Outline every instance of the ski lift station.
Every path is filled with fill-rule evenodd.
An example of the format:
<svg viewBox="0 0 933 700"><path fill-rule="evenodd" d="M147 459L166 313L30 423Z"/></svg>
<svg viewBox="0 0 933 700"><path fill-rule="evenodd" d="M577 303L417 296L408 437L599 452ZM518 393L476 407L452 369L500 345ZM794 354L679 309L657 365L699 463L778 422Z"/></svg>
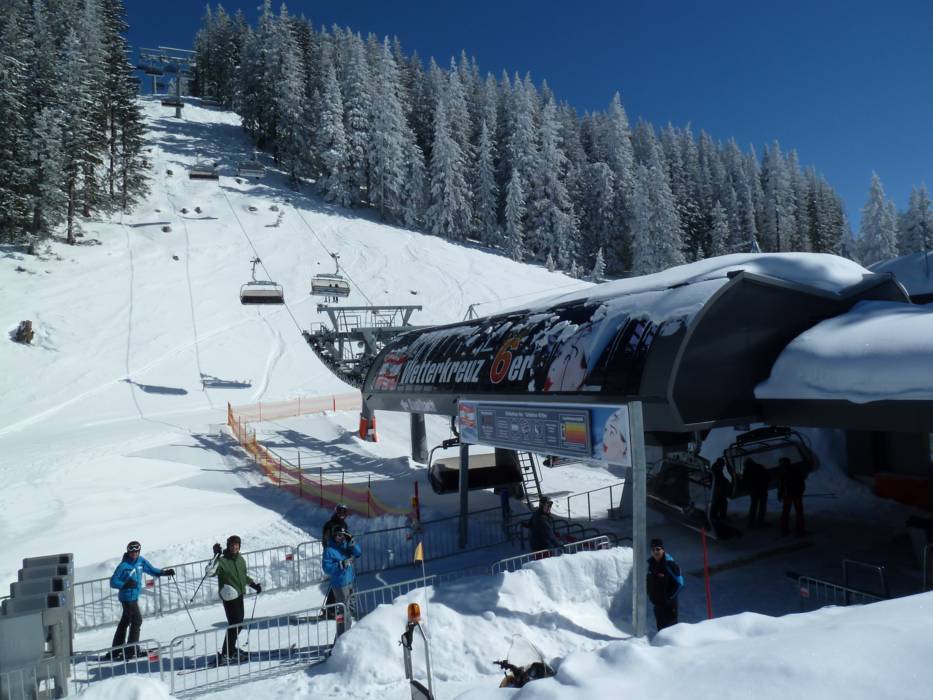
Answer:
<svg viewBox="0 0 933 700"><path fill-rule="evenodd" d="M933 429L933 378L928 354L915 353L895 362L884 360L884 343L915 337L920 327L933 343L933 309L913 305L903 287L889 274L868 274L855 263L830 255L730 255L635 279L610 282L518 310L449 325L411 330L388 342L370 366L362 387L364 420L378 409L412 413L412 452L423 439L423 413L457 417L461 437L459 481L462 541L467 537L469 443L634 467L635 562L643 560L644 533L638 533L638 505L649 500L677 508L677 493L689 493L692 478L708 479L709 464L697 456L703 439L714 427L763 425L776 427L750 432L733 446L732 468L741 484L742 455L755 454L770 470L770 486L776 486L774 470L781 455L815 466L809 448L788 425L845 429L852 472L887 481L890 489L933 511L931 444ZM658 479L650 473L640 494L638 470L651 463L653 470L678 455L690 456L685 468ZM680 509L704 509L694 497ZM880 334L866 343L874 328ZM866 439L876 448L864 450Z"/></svg>

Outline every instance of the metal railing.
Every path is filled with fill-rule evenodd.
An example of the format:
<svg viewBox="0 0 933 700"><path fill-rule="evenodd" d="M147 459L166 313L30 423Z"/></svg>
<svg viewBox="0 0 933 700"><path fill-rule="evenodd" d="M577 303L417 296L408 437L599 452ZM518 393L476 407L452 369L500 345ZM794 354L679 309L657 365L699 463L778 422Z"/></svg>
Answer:
<svg viewBox="0 0 933 700"><path fill-rule="evenodd" d="M67 662L55 661L50 661L43 664L0 672L0 700L34 700L41 698L63 697L68 694L67 681L63 684L58 682L68 674Z"/></svg>
<svg viewBox="0 0 933 700"><path fill-rule="evenodd" d="M69 689L75 694L83 692L92 683L133 674L145 674L151 677L157 676L159 680L165 681L163 649L157 640L147 639L139 641L136 645L125 645L121 647L110 647L92 651L74 653L70 659L70 672ZM141 654L126 654L134 647L140 647ZM115 651L121 653L117 659L113 659Z"/></svg>
<svg viewBox="0 0 933 700"><path fill-rule="evenodd" d="M175 569L175 582L165 577L146 578L138 600L141 613L145 616L156 616L184 609L185 602L191 607L216 604L217 600L215 579L207 580L197 589L211 560L206 559L163 567ZM73 587L75 604L75 618L76 630L85 630L116 623L122 615L122 607L108 577L75 583ZM286 545L242 553L251 577L262 582L264 589L269 591L286 589L298 585L297 566L293 547Z"/></svg>
<svg viewBox="0 0 933 700"><path fill-rule="evenodd" d="M929 572L929 567L931 559L929 555L933 547L933 543L929 543L924 547L921 558L922 572L922 587L921 592L925 592L928 590Z"/></svg>
<svg viewBox="0 0 933 700"><path fill-rule="evenodd" d="M873 593L883 598L889 598L890 596L884 566L850 559L843 559L843 585L850 588L855 588L857 584L852 582L852 574L859 571L869 574L870 579L875 579L870 583L877 583L878 587L878 591L865 591L869 586L859 586L859 590ZM867 584L871 582L867 580L863 582Z"/></svg>
<svg viewBox="0 0 933 700"><path fill-rule="evenodd" d="M798 590L801 611L813 610L829 605L845 606L874 603L885 599L882 597L823 580L801 575L798 579Z"/></svg>
<svg viewBox="0 0 933 700"><path fill-rule="evenodd" d="M595 537L566 544L559 548L540 550L500 560L492 564L489 572L494 575L505 572L511 572L521 569L529 562L564 554L572 554L582 551L587 551L608 549L612 546L608 537L604 535Z"/></svg>
<svg viewBox="0 0 933 700"><path fill-rule="evenodd" d="M569 495L556 501L554 505L555 514L569 519L576 513L578 518L586 517L587 522L592 522L594 518L593 513L597 513L597 518L602 517L604 512L608 518L618 509L618 503L621 498L624 482L613 484L588 491Z"/></svg>
<svg viewBox="0 0 933 700"><path fill-rule="evenodd" d="M177 697L184 697L294 671L298 668L323 661L330 655L337 633L337 615L347 615L345 604L339 603L328 606L251 620L237 625L176 636L165 650L172 694ZM222 649L229 629L239 630L237 644L248 654L240 663L218 664L218 652Z"/></svg>

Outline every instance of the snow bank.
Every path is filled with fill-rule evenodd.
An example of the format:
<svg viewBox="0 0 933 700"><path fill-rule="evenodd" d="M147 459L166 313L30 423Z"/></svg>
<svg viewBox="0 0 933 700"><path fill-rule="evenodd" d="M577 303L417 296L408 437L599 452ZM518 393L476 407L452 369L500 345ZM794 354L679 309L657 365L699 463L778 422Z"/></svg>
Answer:
<svg viewBox="0 0 933 700"><path fill-rule="evenodd" d="M837 292L862 281L869 271L848 259L826 254L798 253L780 253L776 254L736 254L721 256L671 268L658 273L609 282L581 291L576 291L550 298L534 305L534 309L546 309L556 304L582 299L593 302L611 299L610 310L640 315L657 322L669 319L692 317L715 292L726 283L728 273L741 270L811 286L828 292Z"/></svg>
<svg viewBox="0 0 933 700"><path fill-rule="evenodd" d="M167 700L173 697L164 683L144 677L127 676L108 680L93 684L80 696L85 700Z"/></svg>
<svg viewBox="0 0 933 700"><path fill-rule="evenodd" d="M933 396L933 365L929 362L933 353L933 308L892 302L866 301L858 304L846 314L823 321L794 339L783 351L773 366L770 377L756 387L755 394L758 399L840 399L858 403L897 399L930 400Z"/></svg>
<svg viewBox="0 0 933 700"><path fill-rule="evenodd" d="M564 659L555 678L535 682L517 693L517 697L539 699L576 697L599 698L649 697L655 700L694 698L754 698L761 700L793 697L862 699L895 698L902 700L928 698L933 681L933 667L928 663L933 650L933 637L929 632L929 620L933 610L933 594L924 594L861 607L828 608L812 613L775 618L748 613L692 625L678 625L657 635L652 643L636 640L610 643L597 653L575 653ZM477 699L489 696L488 690L475 690L459 697Z"/></svg>
<svg viewBox="0 0 933 700"><path fill-rule="evenodd" d="M873 264L870 268L871 272L882 273L892 273L912 296L933 293L933 251L924 253L922 251Z"/></svg>
<svg viewBox="0 0 933 700"><path fill-rule="evenodd" d="M404 629L408 602L421 604L430 641L435 680L442 683L461 683L489 676L488 685L495 688L498 670L491 661L506 657L513 634L519 634L539 648L546 659L559 658L575 650L596 650L608 641L627 637L631 595L629 577L632 562L630 549L619 548L607 551L587 552L530 563L522 570L493 577L476 577L434 588L415 591L390 605L382 605L352 628L339 642L324 669L328 674L317 677L309 690L327 695L347 686L348 679L353 679L354 694L366 691L365 685L374 686L371 697L397 697L404 684L402 650L397 643ZM412 655L418 668L422 665L423 653L419 644Z"/></svg>

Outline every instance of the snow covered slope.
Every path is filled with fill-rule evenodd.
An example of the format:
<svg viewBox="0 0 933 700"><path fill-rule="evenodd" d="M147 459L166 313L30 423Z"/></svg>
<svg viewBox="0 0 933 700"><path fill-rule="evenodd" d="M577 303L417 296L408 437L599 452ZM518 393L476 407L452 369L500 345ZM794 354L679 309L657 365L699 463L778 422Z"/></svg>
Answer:
<svg viewBox="0 0 933 700"><path fill-rule="evenodd" d="M249 547L307 539L307 533L272 508L245 499L236 490L255 486L252 474L229 470L237 464L235 450L209 427L224 422L224 406L303 395L342 393L349 389L318 362L298 331L324 320L309 292L311 275L334 270L328 252L337 252L354 289L344 304L423 304L413 323L426 324L460 320L470 303L485 302L482 312L587 284L472 247L454 245L431 236L391 227L320 204L318 198L291 191L276 172L259 183L235 181L235 167L253 152L235 114L188 105L180 122L156 100L144 100L153 162L150 198L128 215L84 223L83 244L74 248L55 243L39 259L8 250L0 250L0 328L11 332L22 319L32 319L38 338L32 347L2 342L0 381L0 583L13 577L22 557L42 552L74 551L82 574L99 574L111 566L129 539L142 539L154 561L201 558L205 545L234 531L253 535ZM288 308L240 306L239 289L250 277L250 259L256 254L284 289ZM220 182L188 180L187 170L199 160L219 162ZM202 379L221 380L229 388L203 388Z"/></svg>

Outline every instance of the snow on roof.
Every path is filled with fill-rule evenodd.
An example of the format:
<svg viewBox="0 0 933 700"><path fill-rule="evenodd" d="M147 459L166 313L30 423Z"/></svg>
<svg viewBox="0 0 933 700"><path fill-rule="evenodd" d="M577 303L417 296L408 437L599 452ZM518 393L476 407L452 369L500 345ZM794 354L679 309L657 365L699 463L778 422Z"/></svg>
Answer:
<svg viewBox="0 0 933 700"><path fill-rule="evenodd" d="M911 296L926 294L933 294L933 251L925 253L919 252L876 263L869 268L874 273L893 273L897 279L906 289Z"/></svg>
<svg viewBox="0 0 933 700"><path fill-rule="evenodd" d="M783 351L773 366L770 377L756 387L755 394L758 399L840 399L858 403L886 400L933 400L933 306L877 301L859 302L849 313L823 321L794 339Z"/></svg>
<svg viewBox="0 0 933 700"><path fill-rule="evenodd" d="M773 253L769 254L735 254L716 257L668 269L659 273L617 280L545 299L534 304L533 310L544 309L560 304L583 299L592 302L608 301L612 311L638 315L657 322L675 318L691 318L728 279L728 273L741 270L814 287L829 292L837 292L862 281L869 271L851 260L828 254L802 253Z"/></svg>

